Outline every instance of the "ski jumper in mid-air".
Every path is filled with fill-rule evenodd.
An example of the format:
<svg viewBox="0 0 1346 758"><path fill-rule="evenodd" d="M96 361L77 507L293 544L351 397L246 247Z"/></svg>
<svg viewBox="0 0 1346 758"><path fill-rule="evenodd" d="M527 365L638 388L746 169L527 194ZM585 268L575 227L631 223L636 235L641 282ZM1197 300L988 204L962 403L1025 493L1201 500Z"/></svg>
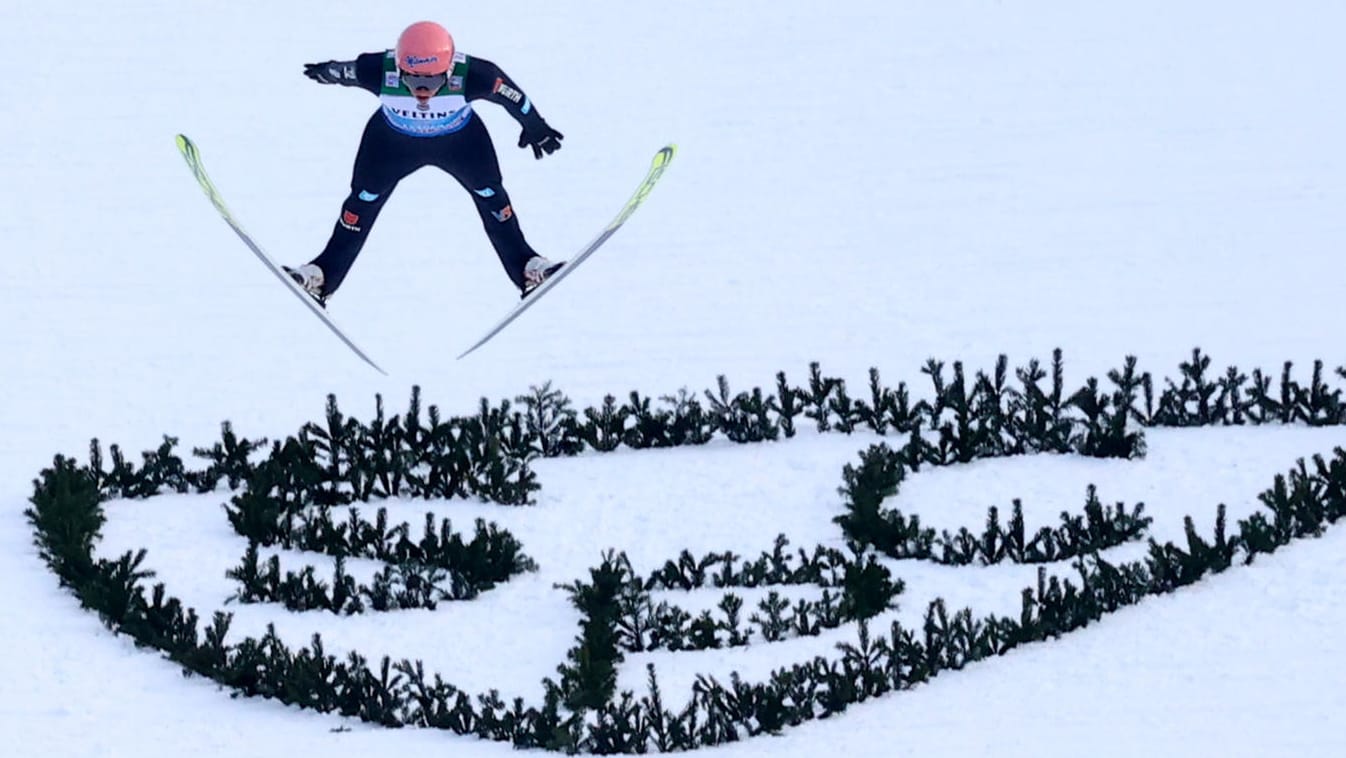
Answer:
<svg viewBox="0 0 1346 758"><path fill-rule="evenodd" d="M448 31L438 24L426 21L410 25L400 36L395 50L362 54L354 60L306 64L304 74L319 83L359 87L378 95L382 107L368 120L356 155L350 190L326 247L313 261L295 268L284 267L294 280L322 304L340 287L366 240L378 214L401 179L424 166L434 166L450 174L471 194L489 239L509 277L525 296L562 266L534 252L525 239L503 183L497 156L486 126L473 114L472 101L487 100L500 105L523 126L518 147L531 147L537 159L560 149L563 135L548 125L521 88L492 62L458 52Z"/></svg>

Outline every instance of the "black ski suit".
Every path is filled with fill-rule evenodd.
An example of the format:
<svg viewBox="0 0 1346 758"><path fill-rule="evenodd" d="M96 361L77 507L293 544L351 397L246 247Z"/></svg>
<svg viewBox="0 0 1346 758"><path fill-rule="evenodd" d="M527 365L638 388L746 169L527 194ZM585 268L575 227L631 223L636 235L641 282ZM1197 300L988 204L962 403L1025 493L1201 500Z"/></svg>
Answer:
<svg viewBox="0 0 1346 758"><path fill-rule="evenodd" d="M504 186L495 149L485 126L473 113L459 130L436 136L417 136L392 128L381 107L368 120L355 158L350 191L325 249L312 262L324 271L324 297L336 292L359 254L378 215L400 180L424 166L436 166L456 179L472 196L488 237L511 281L523 289L525 263L537 253L527 244ZM486 100L503 106L524 128L518 146L532 146L538 158L559 148L562 135L549 127L519 87L491 61L468 56L463 96L469 101ZM334 61L306 65L305 74L320 83L356 86L379 95L385 80L385 52L361 54L355 61Z"/></svg>

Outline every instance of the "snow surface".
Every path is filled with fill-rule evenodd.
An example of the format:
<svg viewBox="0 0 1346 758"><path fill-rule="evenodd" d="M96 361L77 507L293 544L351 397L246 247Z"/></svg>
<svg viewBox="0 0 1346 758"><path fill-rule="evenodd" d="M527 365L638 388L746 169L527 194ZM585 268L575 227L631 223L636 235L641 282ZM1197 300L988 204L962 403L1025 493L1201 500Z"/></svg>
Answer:
<svg viewBox="0 0 1346 758"><path fill-rule="evenodd" d="M1138 355L1142 368L1166 376L1199 345L1223 365L1278 371L1283 360L1341 366L1346 112L1340 93L1346 6L1336 2L918 3L695 0L658 8L613 2L480 4L440 10L421 3L231 3L214 6L147 0L138 3L6 4L0 15L6 115L0 122L0 571L7 596L0 614L0 753L16 756L365 756L427 751L506 756L509 747L432 731L393 731L229 694L110 634L61 589L37 558L23 513L34 476L58 452L84 457L91 437L138 452L173 434L184 450L214 442L225 419L244 436L280 438L321 415L328 392L353 416L369 418L376 393L399 410L414 384L447 413L471 413L480 398L511 398L549 379L581 406L635 389L652 396L711 387L722 373L735 389L772 385L777 370L802 383L811 361L863 388L869 367L925 390L919 370L929 356L988 370L1001 352L1018 365L1063 347L1071 386ZM718 751L726 755L1345 755L1346 530L1325 536L1116 614L1059 641L1033 645L824 721ZM427 507L464 528L481 515L516 533L542 570L453 608L344 618L235 605L235 634L272 624L295 645L319 630L331 649L417 658L470 691L493 687L534 700L577 634L576 616L554 584L579 578L608 547L626 550L639 570L689 549L760 553L782 532L797 546L839 544L840 472L874 438L807 435L770 445L620 453L540 462L538 506L521 510L458 502L389 504L416 525ZM280 260L306 261L326 240L372 100L360 91L318 87L301 76L301 64L385 47L405 24L428 15L450 25L462 49L502 64L566 138L564 150L540 163L513 147L517 127L489 104L478 109L496 137L509 190L530 241L558 258L587 240L616 212L660 144L678 142L680 153L650 200L599 256L493 342L462 362L452 358L514 301L462 190L431 170L404 180L331 312L392 374L385 379L358 362L262 270L204 201L172 145L175 132L191 135L238 219ZM897 503L940 529L979 525L987 507L1022 498L1031 527L1078 509L1091 482L1105 503L1144 501L1159 540L1176 536L1187 513L1207 530L1219 502L1238 515L1295 459L1346 444L1343 429L1151 430L1146 461L1102 462L1043 456L924 472L905 484ZM109 503L102 556L142 546L168 590L208 614L234 591L222 574L242 553L213 495ZM629 656L621 685L641 688L645 662L655 662L667 698L699 673L759 675L852 638L848 628L821 637L731 651ZM935 596L983 613L1010 611L1032 570L893 564L908 588L892 618L913 618Z"/></svg>

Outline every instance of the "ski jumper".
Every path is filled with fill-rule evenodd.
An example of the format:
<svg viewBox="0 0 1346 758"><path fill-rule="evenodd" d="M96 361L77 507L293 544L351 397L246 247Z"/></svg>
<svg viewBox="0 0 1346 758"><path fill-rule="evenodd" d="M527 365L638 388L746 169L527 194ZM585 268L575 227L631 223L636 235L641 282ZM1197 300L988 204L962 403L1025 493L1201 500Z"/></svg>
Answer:
<svg viewBox="0 0 1346 758"><path fill-rule="evenodd" d="M511 281L523 289L525 263L537 253L527 244L503 183L495 149L487 129L473 112L471 102L484 99L502 106L527 130L545 124L530 100L514 82L492 62L455 52L447 84L425 102L418 101L402 80L393 50L382 53L363 53L355 61L325 63L325 72L334 83L360 87L379 96L381 105L366 124L354 163L350 189L325 249L312 262L323 270L326 296L338 289L360 252L379 213L400 180L424 166L434 166L449 174L470 193L489 239Z"/></svg>

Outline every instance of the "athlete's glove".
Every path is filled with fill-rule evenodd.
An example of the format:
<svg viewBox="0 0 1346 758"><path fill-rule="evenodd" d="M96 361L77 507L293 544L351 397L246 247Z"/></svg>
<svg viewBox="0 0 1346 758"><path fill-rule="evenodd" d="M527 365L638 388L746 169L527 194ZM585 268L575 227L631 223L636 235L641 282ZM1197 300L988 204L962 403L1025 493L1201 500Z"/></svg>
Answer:
<svg viewBox="0 0 1346 758"><path fill-rule="evenodd" d="M304 65L304 74L311 79L323 84L334 84L351 85L357 83L356 66L354 61L327 61L320 63L310 63Z"/></svg>
<svg viewBox="0 0 1346 758"><path fill-rule="evenodd" d="M518 147L530 146L536 159L541 159L544 154L550 155L561 147L561 142L564 137L560 132L552 128L544 121L540 119L524 126L518 142Z"/></svg>

